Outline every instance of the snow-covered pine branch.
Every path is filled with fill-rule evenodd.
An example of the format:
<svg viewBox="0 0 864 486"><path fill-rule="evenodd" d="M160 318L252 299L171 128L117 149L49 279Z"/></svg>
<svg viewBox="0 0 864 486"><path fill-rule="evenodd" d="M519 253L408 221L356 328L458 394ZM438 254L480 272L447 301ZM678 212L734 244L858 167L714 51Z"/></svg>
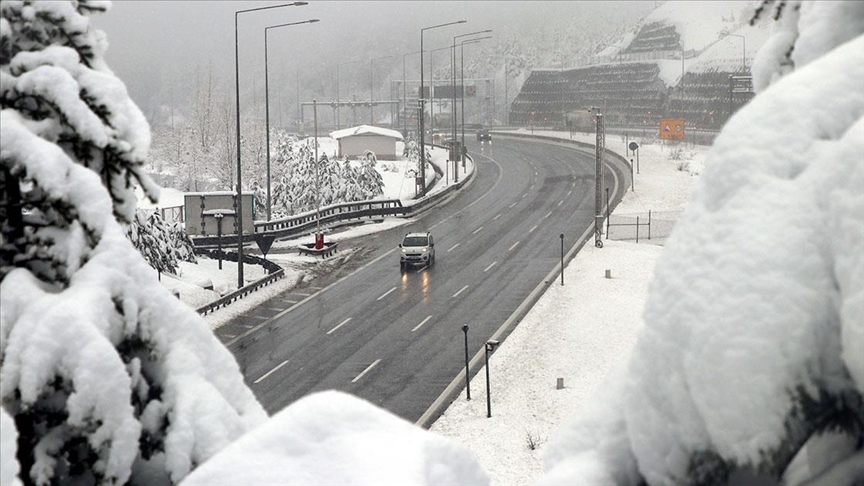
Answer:
<svg viewBox="0 0 864 486"><path fill-rule="evenodd" d="M0 395L3 410L1 479L17 473L29 483L127 483L179 482L190 471L267 416L245 384L237 364L199 316L158 284L152 271L124 234L136 211L135 185L141 185L148 196L155 199L159 190L143 172L150 141L149 125L102 58L107 45L101 32L90 28L88 14L108 10L108 2L79 1L0 2L0 90L0 192L0 375ZM9 440L15 440L15 458L7 457Z"/></svg>

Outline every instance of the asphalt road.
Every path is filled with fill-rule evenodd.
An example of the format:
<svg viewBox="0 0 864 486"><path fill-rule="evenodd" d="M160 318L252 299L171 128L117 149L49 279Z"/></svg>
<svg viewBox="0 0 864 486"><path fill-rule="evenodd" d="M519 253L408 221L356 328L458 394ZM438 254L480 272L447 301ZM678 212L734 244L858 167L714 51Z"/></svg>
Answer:
<svg viewBox="0 0 864 486"><path fill-rule="evenodd" d="M562 232L567 250L592 222L594 198L594 157L568 148L527 141L497 139L471 150L479 171L473 184L450 203L424 213L412 224L352 241L350 245L361 249L342 271L323 277L268 302L254 312L218 329L217 334L235 355L251 388L270 414L311 392L329 389L345 391L368 400L414 423L464 368L464 324L469 325L469 351L472 357L560 261ZM405 232L433 230L436 246L436 264L400 273L397 246ZM613 187L615 177L606 170L606 187Z"/></svg>

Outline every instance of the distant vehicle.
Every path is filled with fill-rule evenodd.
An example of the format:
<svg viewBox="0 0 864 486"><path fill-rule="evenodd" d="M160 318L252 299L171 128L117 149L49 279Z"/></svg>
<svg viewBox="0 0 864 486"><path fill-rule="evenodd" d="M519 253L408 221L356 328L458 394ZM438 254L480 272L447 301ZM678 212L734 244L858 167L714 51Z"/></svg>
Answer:
<svg viewBox="0 0 864 486"><path fill-rule="evenodd" d="M430 265L434 263L435 259L435 254L434 241L431 232L418 232L416 233L409 233L405 235L402 242L399 246L400 250L400 269L404 271L409 265Z"/></svg>
<svg viewBox="0 0 864 486"><path fill-rule="evenodd" d="M477 141L491 141L491 135L488 130L489 129L481 129L477 131Z"/></svg>

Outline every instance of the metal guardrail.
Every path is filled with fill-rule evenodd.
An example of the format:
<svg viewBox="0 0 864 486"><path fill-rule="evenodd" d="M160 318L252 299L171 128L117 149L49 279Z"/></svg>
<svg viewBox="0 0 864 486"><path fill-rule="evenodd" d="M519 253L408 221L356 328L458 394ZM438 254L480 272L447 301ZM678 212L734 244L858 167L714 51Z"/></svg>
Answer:
<svg viewBox="0 0 864 486"><path fill-rule="evenodd" d="M284 278L285 274L284 270L278 265L266 259L252 255L244 254L244 263L255 264L261 265L268 271L268 275L252 283L242 287L210 303L196 309L199 314L203 316L230 304L237 300L241 299L263 287L269 285L278 280ZM220 252L216 250L196 248L196 253L206 255L212 258L219 258ZM221 255L223 259L237 262L237 254L233 252L228 252L222 251Z"/></svg>
<svg viewBox="0 0 864 486"><path fill-rule="evenodd" d="M476 164L475 169L459 182L441 191L425 197L410 204L404 204L398 199L372 200L336 204L320 208L320 220L322 225L379 216L410 216L440 201L472 179L476 170ZM255 234L243 234L243 243L250 243L255 241L256 236L264 234L278 238L285 238L299 236L309 233L317 226L317 220L316 211L309 211L301 214L267 222L263 221L255 222ZM212 236L193 236L192 240L196 248L212 248L217 246L220 238ZM223 244L229 244L236 239L236 235L225 234L221 236Z"/></svg>
<svg viewBox="0 0 864 486"><path fill-rule="evenodd" d="M593 154L594 150L594 145L589 143L574 140L542 135L515 133L503 131L490 131L491 133L505 137L519 138L541 140L566 144L575 145L580 148L589 151ZM605 155L610 157L615 162L621 164L626 168L628 178L631 168L629 161L624 157L608 148L604 148ZM629 187L629 181L622 187Z"/></svg>

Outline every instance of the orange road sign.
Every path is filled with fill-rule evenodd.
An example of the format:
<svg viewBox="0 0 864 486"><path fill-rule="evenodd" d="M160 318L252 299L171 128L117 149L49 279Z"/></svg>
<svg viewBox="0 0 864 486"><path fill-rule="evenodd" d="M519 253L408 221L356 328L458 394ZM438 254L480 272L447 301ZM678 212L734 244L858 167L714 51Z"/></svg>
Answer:
<svg viewBox="0 0 864 486"><path fill-rule="evenodd" d="M685 130L684 129L684 119L661 119L660 121L659 134L661 139L665 139L680 140L684 139Z"/></svg>

